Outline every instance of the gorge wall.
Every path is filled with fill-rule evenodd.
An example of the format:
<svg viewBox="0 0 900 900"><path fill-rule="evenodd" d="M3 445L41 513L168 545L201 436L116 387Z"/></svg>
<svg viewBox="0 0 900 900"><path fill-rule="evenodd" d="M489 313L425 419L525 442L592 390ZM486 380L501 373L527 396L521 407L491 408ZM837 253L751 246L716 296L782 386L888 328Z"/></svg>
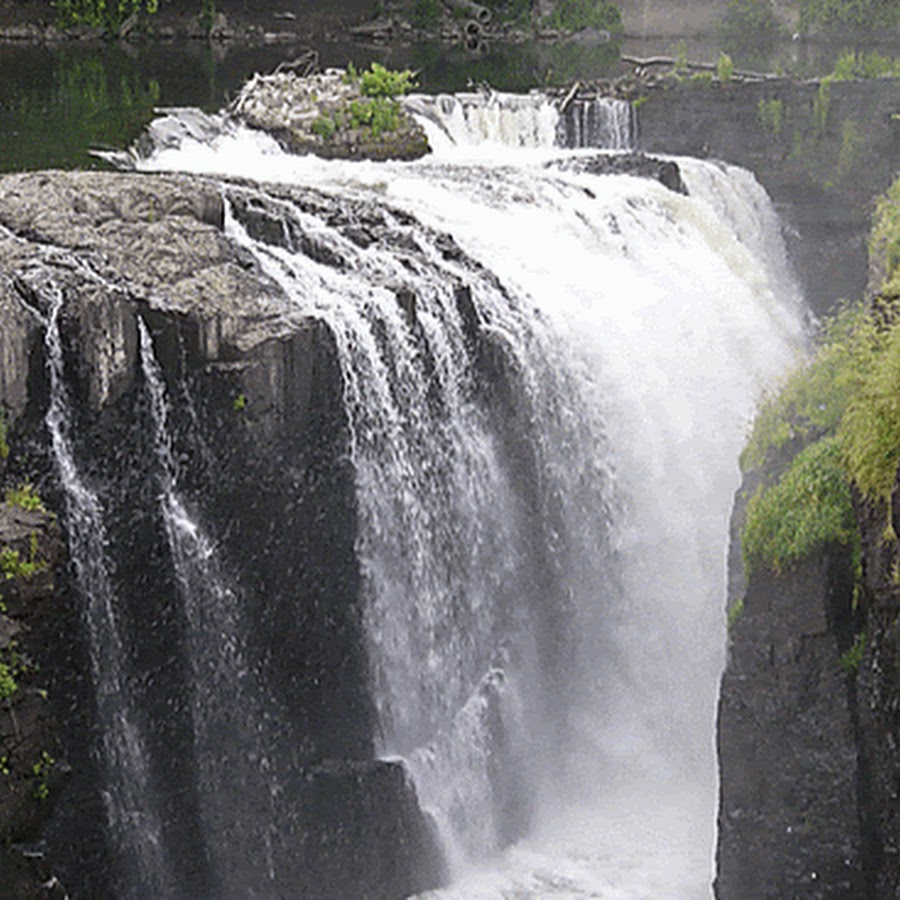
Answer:
<svg viewBox="0 0 900 900"><path fill-rule="evenodd" d="M52 597L67 613L46 638L42 655L50 704L60 713L60 741L74 774L44 837L58 877L75 896L244 896L254 883L310 897L398 897L432 885L441 878L442 858L401 765L374 759L374 723L360 624L352 478L343 451L346 429L332 339L316 320L291 311L277 286L224 237L222 193L202 180L79 173L39 173L4 178L0 198L0 400L8 429L7 483L31 480L61 518L75 552ZM153 799L137 804L125 784L99 789L111 756ZM147 352L155 357L162 389L171 398L162 439ZM36 829L3 829L3 841L33 841ZM189 587L203 592L201 611L188 605ZM109 693L123 710L109 716Z"/></svg>
<svg viewBox="0 0 900 900"><path fill-rule="evenodd" d="M865 317L842 337L833 331L826 337L809 367L784 388L781 397L765 410L767 427L786 425L791 438L775 453L769 444L762 466L750 465L733 513L729 655L719 700L718 743L721 778L716 893L721 898L802 896L894 898L900 889L900 770L897 751L900 738L900 601L896 503L900 486L895 440L882 441L882 430L896 425L892 404L898 386L881 380L894 364L896 283L897 184L878 206ZM772 528L794 543L789 562L774 556L761 566L748 540L748 522L761 508L758 490L782 487L792 471L800 493L783 491ZM841 447L837 469L797 477L804 443L812 450L826 442ZM820 377L809 396L815 411L796 398ZM853 416L869 416L855 443ZM754 567L745 583L739 556L743 539L744 561ZM842 525L822 528L825 518L837 510ZM838 415L829 422L816 414L828 407ZM880 471L877 491L864 473ZM838 491L830 495L821 487L828 478ZM868 335L866 346L851 343L861 334Z"/></svg>
<svg viewBox="0 0 900 900"><path fill-rule="evenodd" d="M723 160L751 170L773 199L783 221L788 248L810 306L820 315L832 309L838 299L853 300L862 296L866 279L866 249L870 225L872 198L885 190L900 167L900 126L895 79L830 83L785 81L739 84L706 84L688 79L651 88L638 109L639 146L648 152L682 154Z"/></svg>

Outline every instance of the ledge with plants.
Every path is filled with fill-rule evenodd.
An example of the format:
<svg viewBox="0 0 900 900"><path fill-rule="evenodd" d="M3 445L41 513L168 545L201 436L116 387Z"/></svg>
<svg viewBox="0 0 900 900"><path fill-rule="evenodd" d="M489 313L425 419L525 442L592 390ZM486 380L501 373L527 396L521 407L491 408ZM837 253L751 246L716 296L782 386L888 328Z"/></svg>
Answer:
<svg viewBox="0 0 900 900"><path fill-rule="evenodd" d="M870 249L872 271L870 303L844 308L823 325L818 345L809 361L789 376L780 390L763 402L740 462L745 473L760 473L761 483L748 503L741 540L747 574L759 569L781 572L832 542L850 547L859 568L860 535L851 492L879 513L884 543L897 544L892 503L900 461L900 177L877 204Z"/></svg>
<svg viewBox="0 0 900 900"><path fill-rule="evenodd" d="M409 71L392 71L374 62L368 70L358 72L351 63L346 70L332 69L303 76L290 71L256 76L245 85L228 110L231 115L251 126L271 133L289 153L309 153L328 158L413 160L424 155L430 150L422 127L402 109L399 98L415 86L413 73Z"/></svg>

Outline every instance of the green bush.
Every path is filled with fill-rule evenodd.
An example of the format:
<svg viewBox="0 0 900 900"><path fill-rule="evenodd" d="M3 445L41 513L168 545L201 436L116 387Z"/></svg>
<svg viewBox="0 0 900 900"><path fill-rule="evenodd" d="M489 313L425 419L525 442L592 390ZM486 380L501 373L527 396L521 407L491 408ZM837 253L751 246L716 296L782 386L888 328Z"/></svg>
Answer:
<svg viewBox="0 0 900 900"><path fill-rule="evenodd" d="M117 32L126 19L134 13L154 14L158 8L158 0L53 0L53 6L57 14L58 25L64 28L79 25L86 25L99 28L111 33Z"/></svg>
<svg viewBox="0 0 900 900"><path fill-rule="evenodd" d="M900 296L900 175L885 194L877 200L873 226L869 247L870 256L883 273L882 284L876 287L879 292L890 297Z"/></svg>
<svg viewBox="0 0 900 900"><path fill-rule="evenodd" d="M858 669L861 663L865 653L866 643L866 636L863 631L857 634L853 643L840 657L839 662L842 669L848 674L854 674Z"/></svg>
<svg viewBox="0 0 900 900"><path fill-rule="evenodd" d="M860 305L846 307L824 323L817 348L810 361L799 366L787 376L780 389L766 397L758 410L749 439L739 461L744 472L763 466L771 452L779 450L790 442L808 443L829 434L835 434L850 400L857 393L872 367L884 338L873 320Z"/></svg>
<svg viewBox="0 0 900 900"><path fill-rule="evenodd" d="M424 29L432 29L440 22L442 6L439 0L414 0L413 6L410 15L410 21L414 26Z"/></svg>
<svg viewBox="0 0 900 900"><path fill-rule="evenodd" d="M558 0L553 11L548 17L546 23L549 27L565 30L575 31L589 27L616 33L622 30L621 12L616 4L605 0Z"/></svg>
<svg viewBox="0 0 900 900"><path fill-rule="evenodd" d="M885 77L900 77L900 60L885 56L875 52L857 54L855 51L849 50L841 54L835 64L833 73L829 76L830 80L839 81L861 79L871 79Z"/></svg>
<svg viewBox="0 0 900 900"><path fill-rule="evenodd" d="M390 70L374 61L368 70L358 73L352 63L348 65L346 78L350 81L359 83L360 91L364 96L374 98L394 98L409 92L416 86L414 73L409 70L398 71Z"/></svg>
<svg viewBox="0 0 900 900"><path fill-rule="evenodd" d="M871 371L850 401L841 423L839 431L848 470L853 480L865 497L874 500L889 500L900 463L900 328L895 326L888 332L885 347L879 354Z"/></svg>
<svg viewBox="0 0 900 900"><path fill-rule="evenodd" d="M19 687L10 668L6 662L0 656L0 700L5 700L12 696Z"/></svg>
<svg viewBox="0 0 900 900"><path fill-rule="evenodd" d="M786 472L774 485L760 488L748 504L746 522L742 535L742 550L747 574L764 569L780 573L811 553L833 542L852 547L857 555L859 551L859 533L852 505L849 481L842 462L840 445L835 437L827 437L816 442L797 455Z"/></svg>
<svg viewBox="0 0 900 900"><path fill-rule="evenodd" d="M783 102L779 99L761 99L758 103L757 112L759 121L772 135L777 140L781 135L783 120Z"/></svg>
<svg viewBox="0 0 900 900"><path fill-rule="evenodd" d="M720 53L716 67L716 76L719 81L723 83L731 82L734 72L734 64L732 59L727 53Z"/></svg>
<svg viewBox="0 0 900 900"><path fill-rule="evenodd" d="M900 23L900 4L895 0L800 0L800 26L802 30L835 27L833 26L867 29L889 28Z"/></svg>
<svg viewBox="0 0 900 900"><path fill-rule="evenodd" d="M30 483L23 483L18 488L6 490L5 501L11 505L25 510L45 512L45 508L40 497L34 488Z"/></svg>

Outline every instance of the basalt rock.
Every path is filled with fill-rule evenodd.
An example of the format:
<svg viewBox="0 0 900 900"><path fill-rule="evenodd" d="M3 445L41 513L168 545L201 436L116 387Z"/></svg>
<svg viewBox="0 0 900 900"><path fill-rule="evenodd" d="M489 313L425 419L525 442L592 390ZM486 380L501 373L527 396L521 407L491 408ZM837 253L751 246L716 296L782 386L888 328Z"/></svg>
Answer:
<svg viewBox="0 0 900 900"><path fill-rule="evenodd" d="M687 194L687 190L683 182L680 171L676 162L638 153L596 155L589 157L575 157L564 161L548 163L548 166L568 171L583 172L596 175L617 174L624 174L656 180L665 187L678 193Z"/></svg>
<svg viewBox="0 0 900 900"><path fill-rule="evenodd" d="M0 763L0 867L3 897L36 899L61 896L50 866L39 851L30 850L28 845L39 840L59 798L68 771L47 689L50 685L47 650L62 618L62 603L56 579L63 556L59 529L54 517L41 510L28 511L6 503L0 505L0 610Z"/></svg>
<svg viewBox="0 0 900 900"><path fill-rule="evenodd" d="M149 334L170 404L167 425L181 493L208 534L240 605L247 670L265 687L267 707L278 712L271 745L255 770L273 780L247 814L263 824L241 838L263 845L271 827L271 895L319 897L407 895L436 885L442 872L437 841L400 766L374 761L376 726L361 619L361 577L355 551L356 507L340 372L333 336L321 322L303 311L223 229L225 194L249 229L271 225L253 190L190 177L50 172L0 177L0 403L10 423L8 480L27 470L43 485L67 535L66 501L44 424L50 390L45 341L49 311L58 306L64 380L71 411L72 452L84 479L102 500L107 563L116 598L115 613L131 669L126 679L140 707L173 890L177 896L247 896L248 879L227 884L206 865L192 709L192 672L179 584L160 511L159 465L140 350L139 321ZM54 760L66 759L73 772L45 833L53 870L75 896L117 896L115 836L107 828L89 648L88 608L73 571L63 584L61 626L46 642L51 704L61 719L61 749L47 750ZM383 219L334 206L328 213L357 241L377 242L388 228ZM31 629L31 601L16 601L16 625L4 626L8 641ZM14 832L24 840L37 832L30 815L16 813ZM352 831L357 864L344 866L336 853ZM40 728L45 702L38 694L21 693L36 705L26 718ZM329 197L307 190L303 198L310 208L328 209ZM316 254L315 235L296 235L298 246ZM40 527L17 513L16 528Z"/></svg>

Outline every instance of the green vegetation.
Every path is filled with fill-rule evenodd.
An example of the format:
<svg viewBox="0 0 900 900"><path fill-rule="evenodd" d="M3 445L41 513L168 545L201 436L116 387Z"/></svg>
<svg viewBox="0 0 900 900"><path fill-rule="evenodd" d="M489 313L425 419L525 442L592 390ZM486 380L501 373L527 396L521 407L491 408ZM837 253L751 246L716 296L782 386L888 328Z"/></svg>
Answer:
<svg viewBox="0 0 900 900"><path fill-rule="evenodd" d="M557 0L552 13L545 19L545 25L552 28L575 31L590 27L615 33L621 32L623 27L620 10L616 4L605 0Z"/></svg>
<svg viewBox="0 0 900 900"><path fill-rule="evenodd" d="M247 404L247 400L246 396L241 392L234 400L232 405L235 412L242 412L246 408Z"/></svg>
<svg viewBox="0 0 900 900"><path fill-rule="evenodd" d="M869 249L871 257L883 273L882 282L878 293L887 300L900 297L900 176L885 194L877 201L873 227Z"/></svg>
<svg viewBox="0 0 900 900"><path fill-rule="evenodd" d="M716 67L716 76L720 83L725 83L730 82L734 73L734 64L732 58L726 53L720 53Z"/></svg>
<svg viewBox="0 0 900 900"><path fill-rule="evenodd" d="M762 567L779 572L828 542L850 545L858 559L859 537L850 494L851 483L869 501L881 504L887 513L885 538L897 539L891 526L890 503L900 464L900 312L895 302L900 266L900 177L877 205L871 245L872 256L881 274L882 290L873 311L858 306L844 309L825 325L818 347L810 361L789 376L780 391L763 402L740 462L745 471L776 465L777 453L788 455L785 472L775 482L764 484L750 501L741 543L748 572Z"/></svg>
<svg viewBox="0 0 900 900"><path fill-rule="evenodd" d="M15 694L18 689L18 685L8 663L3 658L0 654L0 701L6 700Z"/></svg>
<svg viewBox="0 0 900 900"><path fill-rule="evenodd" d="M737 622L744 613L744 600L742 596L728 609L726 623L729 636L733 631Z"/></svg>
<svg viewBox="0 0 900 900"><path fill-rule="evenodd" d="M774 484L757 492L748 505L747 520L742 537L744 560L748 574L761 569L767 569L779 573L828 543L838 543L852 547L859 554L859 534L852 506L849 483L841 462L840 447L836 438L828 437L818 441L798 454L782 477Z"/></svg>
<svg viewBox="0 0 900 900"><path fill-rule="evenodd" d="M5 546L0 552L0 573L6 580L19 577L27 579L32 577L40 570L42 563L33 558L28 560L22 558L17 550Z"/></svg>
<svg viewBox="0 0 900 900"><path fill-rule="evenodd" d="M900 77L900 59L896 59L874 52L857 54L854 50L848 50L841 54L835 64L833 72L827 79L833 81L842 81L858 79L869 79L885 77Z"/></svg>
<svg viewBox="0 0 900 900"><path fill-rule="evenodd" d="M889 28L900 23L900 5L894 0L800 0L799 5L801 30L824 29L838 27L846 28L873 29Z"/></svg>
<svg viewBox="0 0 900 900"><path fill-rule="evenodd" d="M853 643L840 657L839 662L842 669L848 674L855 674L859 667L864 655L866 646L866 637L864 631L857 634Z"/></svg>
<svg viewBox="0 0 900 900"><path fill-rule="evenodd" d="M390 70L374 61L368 70L357 73L352 64L348 65L347 78L353 81L358 80L361 92L364 96L374 98L393 98L407 93L415 87L415 74L409 70L398 71Z"/></svg>
<svg viewBox="0 0 900 900"><path fill-rule="evenodd" d="M781 135L783 120L783 104L781 99L761 99L758 104L757 110L758 118L761 123L772 136L777 140Z"/></svg>
<svg viewBox="0 0 900 900"><path fill-rule="evenodd" d="M414 73L409 70L399 71L390 70L373 61L369 69L359 72L352 63L348 64L344 80L347 84L357 85L362 95L361 99L355 99L330 115L321 115L311 125L313 132L324 140L329 140L343 128L369 128L375 136L396 130L400 124L400 106L395 98L408 92L416 86Z"/></svg>
<svg viewBox="0 0 900 900"><path fill-rule="evenodd" d="M442 11L442 5L439 0L414 0L410 16L410 20L411 24L418 28L425 29L431 29L437 26L440 20Z"/></svg>
<svg viewBox="0 0 900 900"><path fill-rule="evenodd" d="M59 26L63 28L79 25L84 25L100 28L109 33L116 33L127 19L133 15L142 13L152 15L158 10L158 0L53 0L53 6L56 11Z"/></svg>
<svg viewBox="0 0 900 900"><path fill-rule="evenodd" d="M47 512L40 497L32 485L26 482L22 484L17 488L7 490L5 496L6 503L25 510L32 511Z"/></svg>
<svg viewBox="0 0 900 900"><path fill-rule="evenodd" d="M38 761L33 764L32 769L32 773L35 780L33 791L33 796L39 800L45 800L49 795L49 789L48 778L55 764L55 760L47 751L43 751Z"/></svg>
<svg viewBox="0 0 900 900"><path fill-rule="evenodd" d="M10 450L8 442L8 432L9 428L5 412L0 408L0 461L4 461L8 458Z"/></svg>

